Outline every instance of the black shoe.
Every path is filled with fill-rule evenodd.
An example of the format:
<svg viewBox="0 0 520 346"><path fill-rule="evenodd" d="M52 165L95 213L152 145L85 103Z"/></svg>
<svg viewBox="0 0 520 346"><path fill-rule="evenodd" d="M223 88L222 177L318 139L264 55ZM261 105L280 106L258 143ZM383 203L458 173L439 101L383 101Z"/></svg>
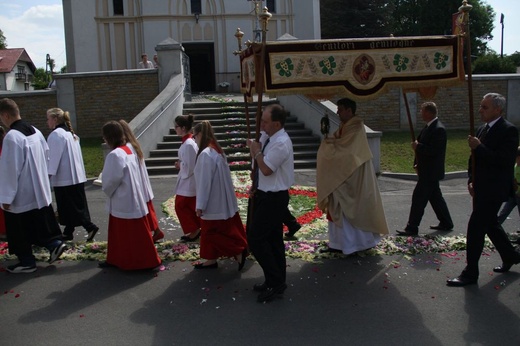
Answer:
<svg viewBox="0 0 520 346"><path fill-rule="evenodd" d="M99 262L98 265L99 268L107 268L114 267L116 266L105 261L102 262Z"/></svg>
<svg viewBox="0 0 520 346"><path fill-rule="evenodd" d="M319 253L343 253L343 251L339 249L336 249L328 247L327 248L323 248L319 250Z"/></svg>
<svg viewBox="0 0 520 346"><path fill-rule="evenodd" d="M247 248L245 248L242 252L242 257L240 262L239 263L238 267L238 271L241 271L243 268L245 264L248 254Z"/></svg>
<svg viewBox="0 0 520 346"><path fill-rule="evenodd" d="M99 230L99 229L96 225L96 227L88 231L87 242L92 242L95 236Z"/></svg>
<svg viewBox="0 0 520 346"><path fill-rule="evenodd" d="M266 283L265 282L260 284L255 284L253 287L253 291L259 292L263 292L267 290L267 288L268 288Z"/></svg>
<svg viewBox="0 0 520 346"><path fill-rule="evenodd" d="M520 255L518 255L516 259L512 262L503 262L501 266L498 266L493 269L494 272L500 273L504 273L509 271L513 265L518 264L520 263Z"/></svg>
<svg viewBox="0 0 520 346"><path fill-rule="evenodd" d="M452 279L448 279L447 282L447 286L456 287L461 287L469 285L476 284L478 280L477 278L468 277L466 276L461 275L457 277Z"/></svg>
<svg viewBox="0 0 520 346"><path fill-rule="evenodd" d="M294 237L295 233L301 229L301 225L297 223L294 227L289 228L288 232L286 233L285 234L286 237L290 238Z"/></svg>
<svg viewBox="0 0 520 346"><path fill-rule="evenodd" d="M69 241L73 240L74 237L73 234L63 234L62 236L62 240L65 241Z"/></svg>
<svg viewBox="0 0 520 346"><path fill-rule="evenodd" d="M28 265L24 265L21 263L17 263L17 264L9 266L6 269L8 272L16 274L23 273L31 273L36 271L37 269L36 264Z"/></svg>
<svg viewBox="0 0 520 346"><path fill-rule="evenodd" d="M448 232L453 230L453 226L450 227L439 224L440 225L431 225L430 228L431 229L435 230L444 231Z"/></svg>
<svg viewBox="0 0 520 346"><path fill-rule="evenodd" d="M287 287L286 283L281 285L275 288L266 288L266 290L259 294L257 298L257 301L261 303L267 302L271 301L276 298L282 298L285 290Z"/></svg>
<svg viewBox="0 0 520 346"><path fill-rule="evenodd" d="M216 262L210 265L205 265L202 263L195 264L194 267L196 269L217 269L218 267L218 262Z"/></svg>
<svg viewBox="0 0 520 346"><path fill-rule="evenodd" d="M408 230L404 229L406 230L398 230L396 231L398 236L410 236L415 237L413 236L418 236L418 231L412 231Z"/></svg>
<svg viewBox="0 0 520 346"><path fill-rule="evenodd" d="M50 253L50 257L48 263L51 264L58 260L65 250L66 248L66 246L64 242L61 242L61 244L55 247Z"/></svg>
<svg viewBox="0 0 520 346"><path fill-rule="evenodd" d="M513 265L513 263L502 263L502 265L497 267L493 268L493 271L499 273L505 273L509 271Z"/></svg>
<svg viewBox="0 0 520 346"><path fill-rule="evenodd" d="M181 236L180 240L183 242L193 242L197 240L200 236L200 230L199 232L196 236L192 238L186 235Z"/></svg>

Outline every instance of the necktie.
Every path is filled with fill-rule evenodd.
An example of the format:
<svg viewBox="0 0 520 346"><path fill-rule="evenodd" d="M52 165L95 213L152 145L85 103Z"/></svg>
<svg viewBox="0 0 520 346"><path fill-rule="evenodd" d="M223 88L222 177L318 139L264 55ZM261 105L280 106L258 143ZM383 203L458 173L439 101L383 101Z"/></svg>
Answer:
<svg viewBox="0 0 520 346"><path fill-rule="evenodd" d="M480 133L479 137L478 137L481 142L484 140L490 128L489 125L486 125L482 132Z"/></svg>
<svg viewBox="0 0 520 346"><path fill-rule="evenodd" d="M267 138L266 142L265 143L262 148L262 151L261 151L263 154L266 147L269 143L270 142L270 138Z"/></svg>
<svg viewBox="0 0 520 346"><path fill-rule="evenodd" d="M255 163L254 172L253 187L255 191L258 187L259 181L259 169L257 164ZM262 148L261 153L263 154L266 147L269 144L270 138L267 138L267 139Z"/></svg>

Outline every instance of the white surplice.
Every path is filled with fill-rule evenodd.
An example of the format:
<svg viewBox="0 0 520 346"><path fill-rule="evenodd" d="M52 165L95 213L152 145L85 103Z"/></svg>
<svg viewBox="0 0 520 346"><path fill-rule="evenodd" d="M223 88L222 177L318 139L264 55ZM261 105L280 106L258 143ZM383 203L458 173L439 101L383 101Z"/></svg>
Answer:
<svg viewBox="0 0 520 346"><path fill-rule="evenodd" d="M144 159L139 161L139 168L141 176L142 181L142 185L144 189L145 198L148 202L149 201L153 200L154 196L153 189L152 189L146 165ZM139 158L138 157L135 150L131 144L132 143L128 143L126 144L136 156L137 160Z"/></svg>
<svg viewBox="0 0 520 346"><path fill-rule="evenodd" d="M49 148L49 159L48 172L50 176L52 186L58 187L75 185L86 182L86 176L79 137L59 127L58 127L48 135L47 141Z"/></svg>
<svg viewBox="0 0 520 346"><path fill-rule="evenodd" d="M47 143L41 132L35 128L36 133L27 136L17 130L12 130L8 131L3 140L3 145L2 154L0 158L0 177L2 177L2 182L0 185L0 204L10 204L10 212L15 213L21 213L49 206L52 202L52 198L47 168L49 151Z"/></svg>
<svg viewBox="0 0 520 346"><path fill-rule="evenodd" d="M130 155L120 147L111 151L105 159L102 175L102 189L109 198L106 205L106 209L108 213L116 217L126 219L134 219L143 217L148 214L147 200L145 194L145 189L142 185L142 179L137 156L132 151Z"/></svg>
<svg viewBox="0 0 520 346"><path fill-rule="evenodd" d="M196 186L194 176L194 169L197 158L198 147L193 138L188 138L181 145L179 149L179 158L180 166L174 193L181 196L192 197L196 195Z"/></svg>
<svg viewBox="0 0 520 346"><path fill-rule="evenodd" d="M238 206L230 171L226 157L212 148L207 147L199 155L194 169L196 185L196 208L204 211L200 219L207 220L227 220L236 214L238 210Z"/></svg>

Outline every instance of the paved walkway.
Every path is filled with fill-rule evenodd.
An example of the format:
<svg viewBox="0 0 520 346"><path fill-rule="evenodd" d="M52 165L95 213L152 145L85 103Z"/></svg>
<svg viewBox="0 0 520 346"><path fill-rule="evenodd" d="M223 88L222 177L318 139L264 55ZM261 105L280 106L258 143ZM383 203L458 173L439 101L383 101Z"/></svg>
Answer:
<svg viewBox="0 0 520 346"><path fill-rule="evenodd" d="M248 260L244 272L237 272L237 264L228 259L220 261L218 270L193 271L190 263L177 262L167 263L167 269L158 273L144 272L123 272L116 269L98 269L96 262L87 261L75 262L59 261L53 265L40 262L36 273L21 275L0 273L0 345L334 345L520 345L520 267L516 266L508 274L495 274L490 270L501 261L496 253L485 254L480 261L481 275L478 285L462 288L446 287L445 279L458 274L464 266L465 255L464 251L445 254L429 254L411 257L401 256L349 257L313 263L296 260L288 260L288 288L284 298L267 304L255 303L256 294L251 290L254 283L263 281L259 265ZM391 231L403 227L407 219L414 182L382 176L379 180L386 215ZM443 181L442 187L455 223L455 234L464 234L470 210L470 202L463 177ZM107 215L104 211L104 196L99 187L92 185L86 188L93 218L102 230L96 240L105 240ZM175 181L174 177L152 178L156 209L160 211L160 203L170 197ZM166 218L160 218L168 239L178 238L181 234ZM297 173L297 184L314 185L314 171L305 171ZM429 206L421 226L421 233L431 233L427 226L437 222ZM510 231L515 231L520 220L515 210L504 226ZM76 240L85 235L78 230Z"/></svg>

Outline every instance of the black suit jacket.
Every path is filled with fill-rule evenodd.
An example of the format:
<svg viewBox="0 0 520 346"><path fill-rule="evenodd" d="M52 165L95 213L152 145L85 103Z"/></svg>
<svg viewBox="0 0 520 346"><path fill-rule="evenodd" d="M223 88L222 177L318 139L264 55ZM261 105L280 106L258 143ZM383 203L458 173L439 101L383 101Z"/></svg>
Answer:
<svg viewBox="0 0 520 346"><path fill-rule="evenodd" d="M504 201L514 193L513 189L514 167L519 140L517 128L512 124L503 118L500 118L489 130L485 138L481 140L481 144L474 150L475 170L475 177L472 176L472 165L470 156L468 170L469 182L473 182L475 194L475 198L480 200L485 199L495 201ZM477 131L478 138L486 125L481 125Z"/></svg>
<svg viewBox="0 0 520 346"><path fill-rule="evenodd" d="M445 157L447 141L447 136L445 128L441 121L437 119L428 126L423 129L417 139L418 143L415 152L415 162L419 179L436 180L440 180L444 178L445 172Z"/></svg>

